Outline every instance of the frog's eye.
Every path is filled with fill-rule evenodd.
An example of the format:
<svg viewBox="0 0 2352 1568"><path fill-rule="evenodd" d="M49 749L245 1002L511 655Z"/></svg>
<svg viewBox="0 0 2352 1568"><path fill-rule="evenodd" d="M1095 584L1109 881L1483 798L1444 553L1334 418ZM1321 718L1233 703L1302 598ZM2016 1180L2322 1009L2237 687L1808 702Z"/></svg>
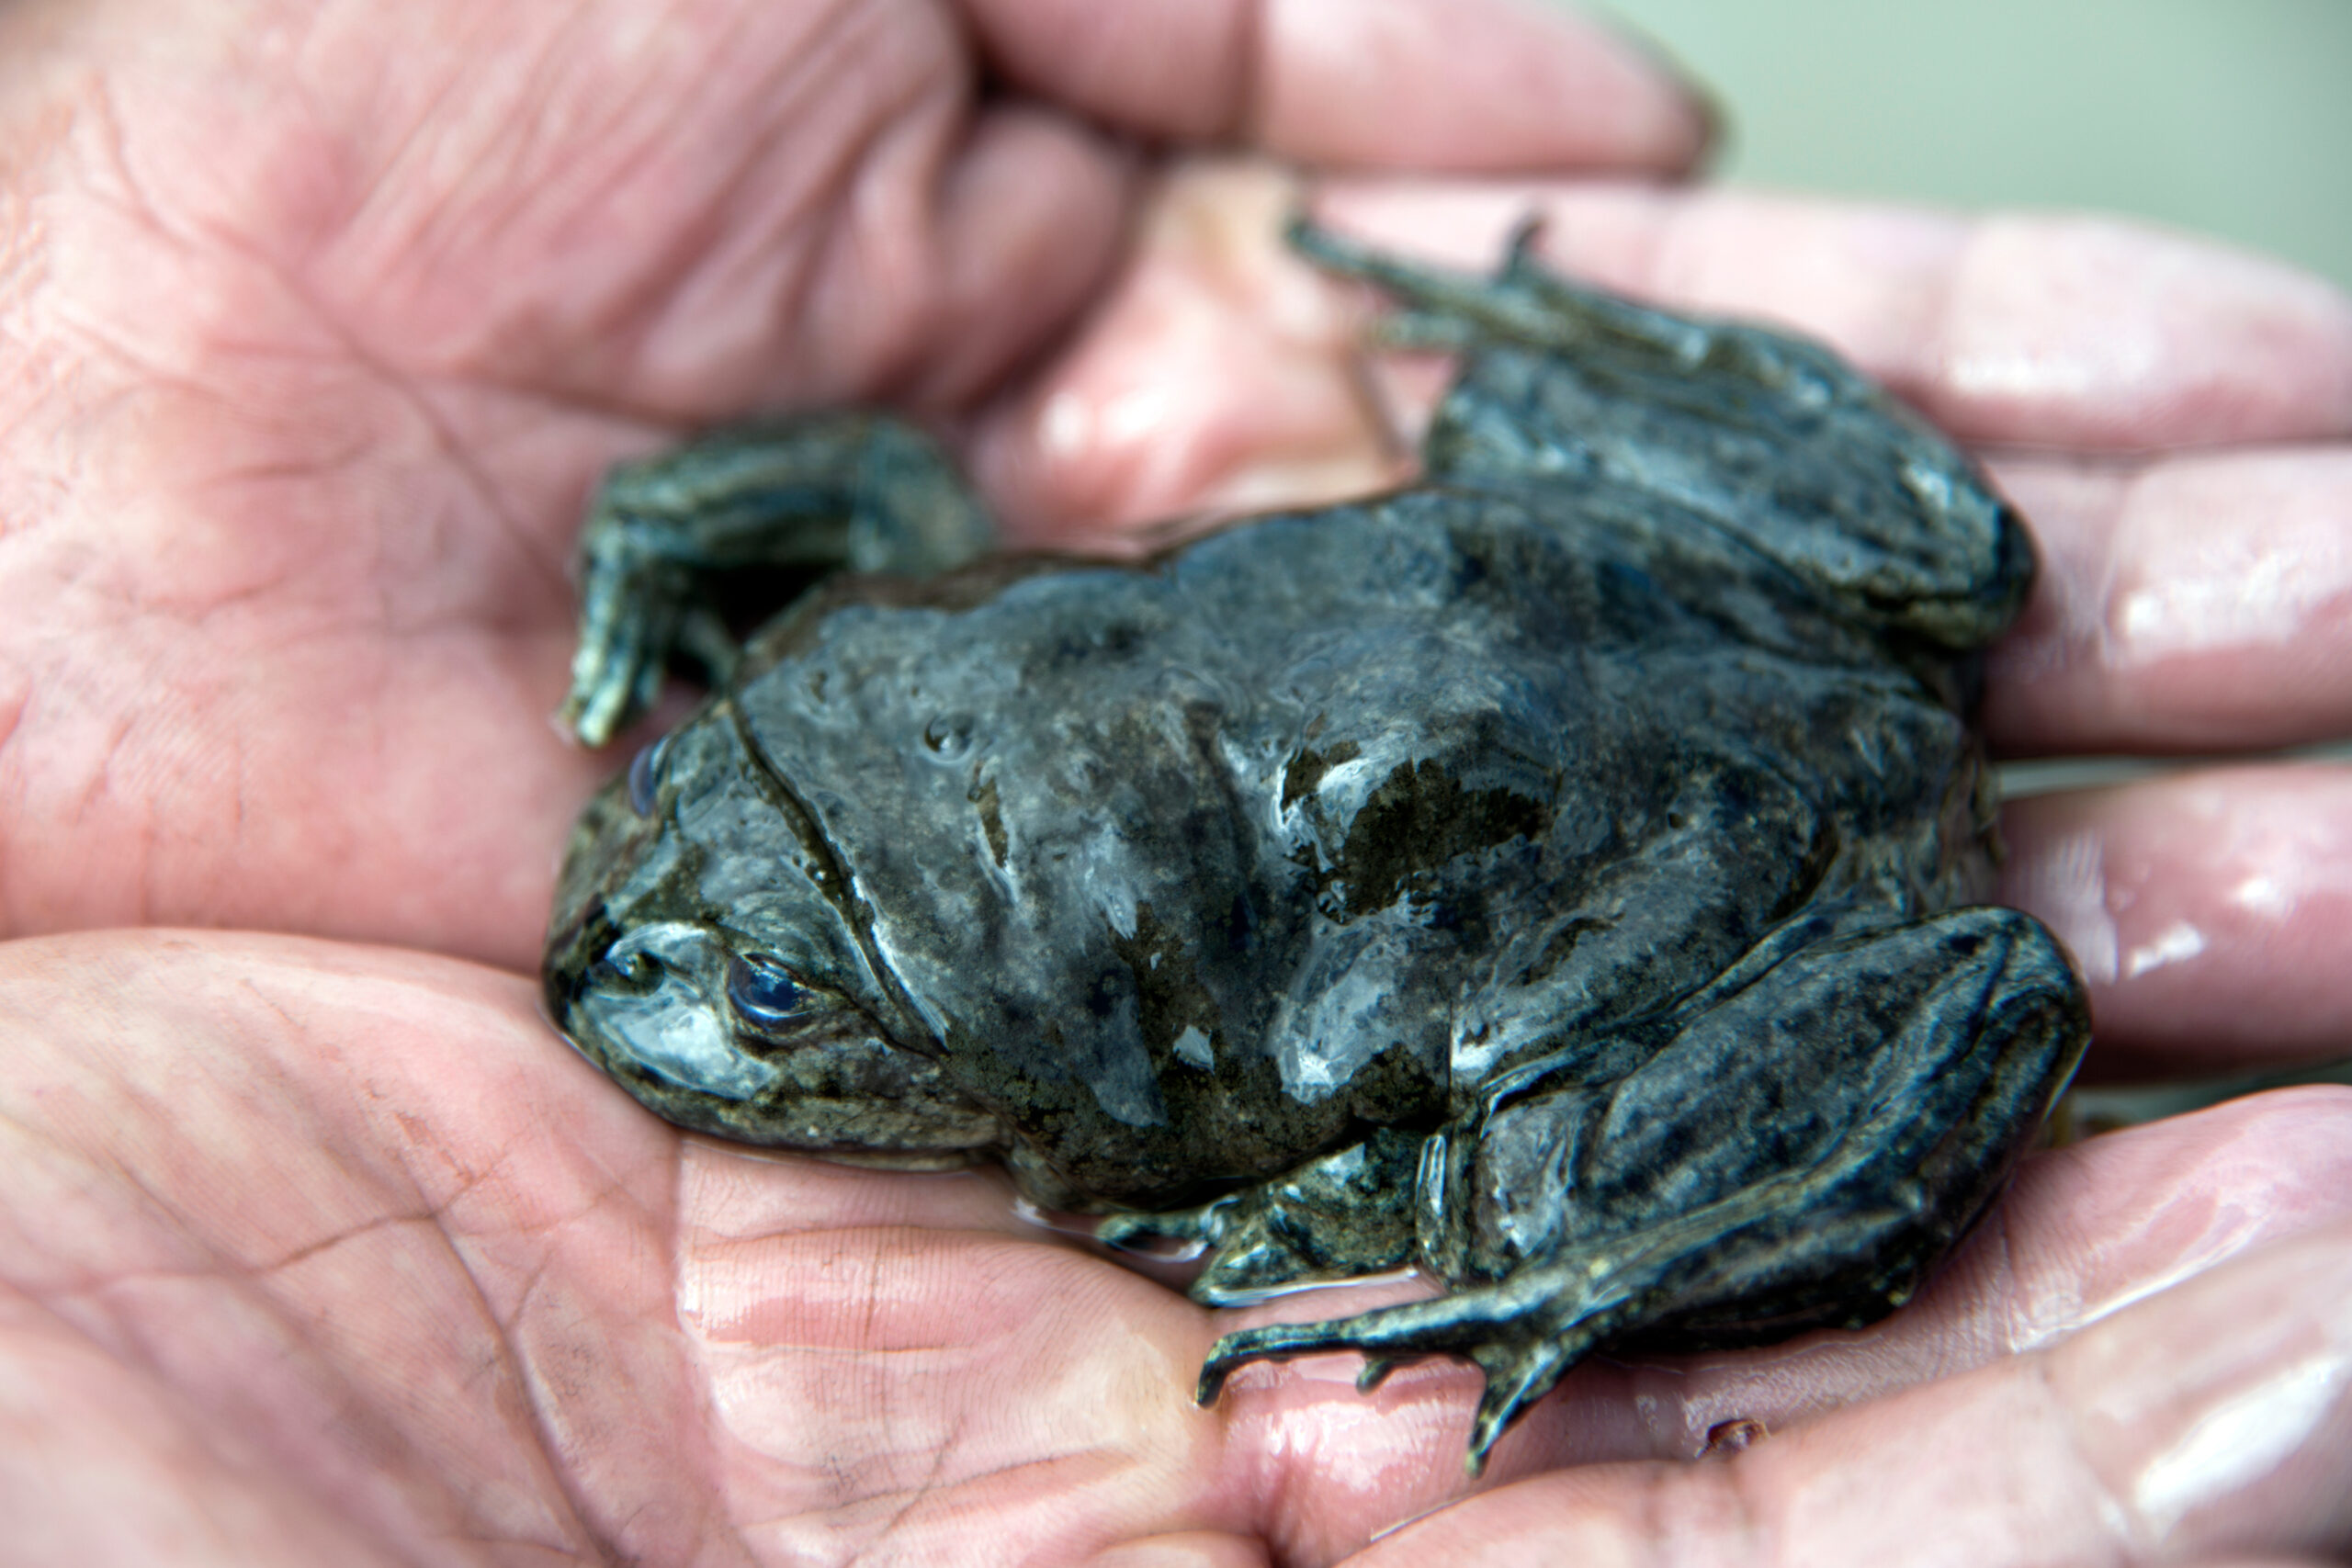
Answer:
<svg viewBox="0 0 2352 1568"><path fill-rule="evenodd" d="M627 776L628 797L632 809L640 817L651 816L660 782L659 774L664 750L669 738L665 736L641 748L631 761Z"/></svg>
<svg viewBox="0 0 2352 1568"><path fill-rule="evenodd" d="M772 960L758 956L736 955L730 958L726 983L727 995L738 1016L753 1026L775 1026L784 1024L809 1010L809 998L783 967Z"/></svg>

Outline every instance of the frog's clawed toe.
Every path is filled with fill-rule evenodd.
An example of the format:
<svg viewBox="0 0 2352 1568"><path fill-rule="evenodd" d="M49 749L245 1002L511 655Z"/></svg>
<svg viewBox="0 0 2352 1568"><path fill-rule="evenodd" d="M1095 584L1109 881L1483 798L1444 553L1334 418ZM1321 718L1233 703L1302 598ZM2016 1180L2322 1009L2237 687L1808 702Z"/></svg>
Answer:
<svg viewBox="0 0 2352 1568"><path fill-rule="evenodd" d="M1465 1467L1473 1476L1482 1472L1494 1443L1590 1348L1594 1336L1577 1327L1510 1321L1476 1309L1475 1296L1455 1297L1378 1310L1351 1318L1317 1323L1270 1325L1227 1335L1218 1341L1204 1362L1195 1399L1204 1406L1215 1404L1231 1373L1250 1362L1344 1350L1358 1350L1367 1358L1356 1382L1360 1392L1371 1392L1399 1366L1427 1356L1442 1354L1471 1361L1481 1370L1487 1383L1470 1434Z"/></svg>
<svg viewBox="0 0 2352 1568"><path fill-rule="evenodd" d="M652 705L659 694L682 609L679 588L661 574L636 570L627 558L596 558L588 563L589 590L579 644L571 666L570 690L557 716L558 724L589 747L602 747Z"/></svg>
<svg viewBox="0 0 2352 1568"><path fill-rule="evenodd" d="M573 684L556 716L559 727L591 749L609 743L621 728L650 705L651 697L657 694L662 669L658 661L648 660L630 648L597 649L594 659L584 657L575 663Z"/></svg>
<svg viewBox="0 0 2352 1568"><path fill-rule="evenodd" d="M1119 1251L1154 1258L1182 1258L1196 1256L1216 1240L1207 1209L1165 1213L1116 1213L1105 1215L1096 1224L1095 1240Z"/></svg>

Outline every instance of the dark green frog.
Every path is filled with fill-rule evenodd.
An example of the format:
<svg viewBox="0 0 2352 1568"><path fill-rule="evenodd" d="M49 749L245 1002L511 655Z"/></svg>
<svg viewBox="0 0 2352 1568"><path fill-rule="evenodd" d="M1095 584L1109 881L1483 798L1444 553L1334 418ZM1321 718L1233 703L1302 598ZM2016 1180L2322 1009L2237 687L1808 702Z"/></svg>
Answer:
<svg viewBox="0 0 2352 1568"><path fill-rule="evenodd" d="M1470 1460L1593 1348L1723 1346L1871 1321L1902 1301L1994 1199L2086 1040L2083 989L2050 933L2022 913L1982 906L1996 838L1984 761L1969 722L1978 650L2018 609L2033 568L2020 524L1946 441L1823 350L1773 332L1672 317L1571 287L1518 250L1492 281L1418 271L1302 227L1301 248L1396 299L1390 336L1459 351L1463 368L1429 435L1423 480L1374 501L1254 517L1136 566L984 555L988 521L933 446L900 424L852 414L724 434L610 478L586 528L584 635L567 719L600 741L652 694L674 654L701 661L716 694L594 802L571 840L545 961L548 1002L574 1043L652 1110L682 1125L759 1144L902 1166L999 1159L1039 1205L1100 1214L1114 1243L1195 1242L1206 1252L1194 1296L1231 1303L1286 1284L1417 1267L1450 1288L1441 1300L1227 1336L1203 1371L1204 1402L1245 1361L1348 1348L1366 1355L1365 1382L1431 1352L1471 1359L1487 1377ZM804 592L738 650L709 596L716 579L748 566L853 570Z"/></svg>

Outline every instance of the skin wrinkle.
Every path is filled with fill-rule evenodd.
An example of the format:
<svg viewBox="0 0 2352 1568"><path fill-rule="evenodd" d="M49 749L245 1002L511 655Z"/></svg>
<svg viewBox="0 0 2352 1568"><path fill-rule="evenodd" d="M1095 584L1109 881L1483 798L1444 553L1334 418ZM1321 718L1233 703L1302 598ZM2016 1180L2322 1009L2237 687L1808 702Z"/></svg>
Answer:
<svg viewBox="0 0 2352 1568"><path fill-rule="evenodd" d="M105 166L111 172L124 194L125 201L112 209L116 215L144 222L153 238L166 242L186 256L196 252L189 237L173 229L166 220L164 209L149 193L134 173L128 141L110 78L96 72L91 75L88 108L96 121L98 149ZM94 191L88 194L104 205Z"/></svg>
<svg viewBox="0 0 2352 1568"><path fill-rule="evenodd" d="M485 1285L464 1247L457 1246L444 1229L452 1258L472 1292L481 1322L491 1327L499 1351L499 1365L514 1369L511 1381L523 1404L522 1415L537 1441L537 1470L551 1480L567 1513L563 1521L593 1543L611 1539L593 1522L598 1516L586 1488L589 1477L583 1467L560 1462L573 1445L566 1442L556 1414L556 1402L548 1397L550 1391L547 1358L531 1356L515 1336L515 1325L525 1320L545 1274L546 1254L523 1278L512 1319L494 1312Z"/></svg>
<svg viewBox="0 0 2352 1568"><path fill-rule="evenodd" d="M542 149L549 142L548 129L558 107L578 110L560 85L561 67L571 51L596 36L594 15L583 6L548 29L537 49L514 74L519 85L508 121L516 133L502 140L510 170L562 168L561 158L545 158ZM503 178L506 170L488 171L484 183L492 190L503 185L514 190L518 204L537 196L530 181ZM607 119L617 119L630 105L609 99L604 106Z"/></svg>
<svg viewBox="0 0 2352 1568"><path fill-rule="evenodd" d="M548 560L548 547L537 540L492 478L481 466L469 444L461 438L414 379L376 356L368 344L341 321L292 274L235 235L225 231L212 236L221 248L254 265L300 308L308 321L322 330L378 387L415 415L430 437L433 449L447 459L493 525L524 561L539 573L543 590L563 587L561 572Z"/></svg>
<svg viewBox="0 0 2352 1568"><path fill-rule="evenodd" d="M958 1446L968 1426L967 1416L959 1409L944 1441L930 1444L930 1466L880 1526L875 1544L884 1544L899 1533L913 1512L936 1493L944 1469L947 1452ZM862 1548L852 1557L854 1562L865 1554ZM891 1451L901 1451L903 1444L892 1443Z"/></svg>
<svg viewBox="0 0 2352 1568"><path fill-rule="evenodd" d="M409 220L386 247L405 259L404 272L432 276L455 265L469 247L483 245L547 197L548 186L529 169L526 156L534 127L530 117L515 114L518 135L476 141L472 180ZM336 226L329 250L337 250L354 235L371 231L379 220L374 209L376 192L399 189L401 162L412 154L428 161L443 151L430 132L447 104L462 103L479 85L455 72L412 117L412 129L400 136L392 159L374 158L363 192L347 219ZM469 199L469 192L478 186L505 195ZM397 216L399 205L388 201L387 211Z"/></svg>
<svg viewBox="0 0 2352 1568"><path fill-rule="evenodd" d="M354 1226L302 1245L277 1258L257 1259L243 1266L260 1277L266 1277L295 1269L307 1262L334 1251L352 1242L363 1240L379 1233L420 1225L440 1231L439 1218L430 1206L420 1211L398 1213L372 1217Z"/></svg>
<svg viewBox="0 0 2352 1568"><path fill-rule="evenodd" d="M2085 1491L2098 1503L2095 1512L2117 1549L2133 1560L2145 1560L2150 1540L2145 1520L2116 1496L2100 1473L2078 1413L2071 1409L2052 1382L2052 1348L2046 1346L2027 1353L2022 1359L2022 1374L2029 1379L2048 1418L2046 1425L2063 1434L2066 1456L2086 1483Z"/></svg>
<svg viewBox="0 0 2352 1568"><path fill-rule="evenodd" d="M125 609L139 619L167 619L187 631L207 627L225 610L248 604L266 604L275 591L300 579L298 568L288 567L223 592L210 592L192 610L144 595L124 599ZM364 443L346 455L272 463L261 462L223 470L206 480L204 487L228 492L266 480L312 480L334 477L345 466L359 468ZM547 592L569 597L569 587L552 545L535 538L516 519L509 525L509 540ZM462 629L468 623L454 609L420 620L402 621L388 587L378 591L376 626L411 639L426 631ZM457 449L443 454L494 491L493 480ZM348 636L353 629L347 616L317 630L331 637ZM442 441L456 442L456 434L436 414L431 423ZM514 513L492 494L485 496L492 513L513 519ZM375 532L377 567L381 568L390 558L383 550L384 531ZM371 583L394 575L380 570L365 574Z"/></svg>
<svg viewBox="0 0 2352 1568"><path fill-rule="evenodd" d="M874 1545L878 1548L903 1529L952 1528L954 1517L964 1510L959 1494L1012 1477L1034 1477L1040 1493L1051 1487L1069 1492L1091 1486L1143 1468L1140 1459L1120 1457L1095 1446L1012 1462L961 1477L942 1487L937 1481L944 1466L944 1452L956 1445L971 1423L960 1415L945 1443L938 1446L932 1472L903 1507L895 1512ZM946 1517L935 1522L928 1518L913 1518L917 1508L926 1503L935 1503L937 1511ZM914 1545L923 1544L919 1534Z"/></svg>
<svg viewBox="0 0 2352 1568"><path fill-rule="evenodd" d="M550 592L569 592L549 546L533 536L493 479L482 469L469 445L449 425L418 382L384 358L302 284L295 273L230 229L213 224L185 232L173 227L134 176L109 83L97 83L97 104L114 173L135 199L127 215L144 216L153 235L171 241L191 265L217 253L239 257L277 286L281 296L300 308L302 321L322 331L332 344L368 375L370 383L413 412L429 434L434 447L462 477L479 504ZM143 373L150 381L194 389L204 384L188 376L162 376L159 367L143 364L122 344L117 351L130 369ZM244 592L258 597L273 584L265 581ZM210 251L197 243L198 234L210 242Z"/></svg>
<svg viewBox="0 0 2352 1568"><path fill-rule="evenodd" d="M390 140L385 152L378 156L376 176L358 186L347 202L348 209L334 229L338 236L373 225L379 197L400 187L411 163L429 164L432 150L427 143L428 130L439 122L449 105L459 101L466 89L463 78L454 73L435 85ZM311 145L328 146L334 118L307 90L311 73L299 68L286 73L289 89L302 93L309 124L316 132ZM430 261L436 260L430 244L437 237L431 221L409 232L401 248ZM454 200L427 209L427 214L456 211L458 203ZM320 29L313 17L311 37L314 43Z"/></svg>
<svg viewBox="0 0 2352 1568"><path fill-rule="evenodd" d="M859 276L870 251L859 245L856 222L819 216L856 212L854 194L870 177L874 148L898 129L872 111L860 94L862 129L855 138L832 145L821 164L811 158L786 159L782 151L808 140L808 126L792 114L772 114L707 202L711 235L729 232L739 209L772 205L765 244L737 243L741 265L757 264L756 288L730 288L713 270L710 246L680 250L675 273L691 280L683 288L671 287L669 310L647 313L640 336L651 337L673 318L706 307L712 292L739 293L770 301L763 314L770 322L797 322L798 330L784 335L795 354L773 357L763 378L769 382L797 377L830 383L831 350L808 329L828 315L810 304L825 293L828 276L858 277L862 290L875 280ZM824 54L852 50L859 34L852 24L870 18L865 8L837 4L809 32L810 47L780 55L761 102L823 104L829 96L822 89L842 79ZM762 205L745 197L788 164L796 164L792 200ZM922 72L915 71L904 90L909 104L939 90ZM828 236L815 259L790 237L813 226ZM669 269L650 269L645 275L650 286L670 276ZM907 353L914 353L922 337L910 330ZM856 395L852 389L836 388L833 396Z"/></svg>
<svg viewBox="0 0 2352 1568"><path fill-rule="evenodd" d="M783 162L778 153L793 138L798 123L792 115L779 113L764 122L759 136L746 142L701 205L706 216L699 224L680 225L675 241L655 264L642 268L638 287L616 297L604 313L604 326L616 332L628 321L640 323L631 335L642 343L662 325L664 299L675 306L673 277L692 274L695 258L707 258L738 209L758 205L745 198ZM807 226L817 214L837 209L857 156L845 148L828 156L823 171L795 171L800 189L794 200L782 204L772 227L780 237ZM823 74L797 51L781 52L757 96L758 101L799 104L808 99ZM805 247L787 241L777 248L783 280L775 292L778 320L798 320L813 283L814 265L805 259ZM842 6L837 4L808 30L812 39L822 39L841 28ZM657 162L662 138L650 136L644 145L648 163ZM672 429L678 423L674 413L662 422Z"/></svg>
<svg viewBox="0 0 2352 1568"><path fill-rule="evenodd" d="M428 165L460 138L467 147L465 178L445 199L424 209L390 248L409 261L403 271L430 275L446 269L463 251L544 200L551 186L547 172L535 164L546 115L529 111L546 100L535 96L533 84L549 76L560 55L564 32L560 24L535 40L527 55L503 39L495 41L499 68L493 71L452 71L413 107L389 150L369 156L370 174L359 200L331 231L336 243L375 228L375 193L399 190L405 165L413 159ZM504 132L495 136L477 134L493 116ZM469 52L458 39L442 44L453 55ZM634 106L616 103L616 118ZM332 125L337 117L324 114L321 122ZM397 215L401 209L393 202L385 210Z"/></svg>

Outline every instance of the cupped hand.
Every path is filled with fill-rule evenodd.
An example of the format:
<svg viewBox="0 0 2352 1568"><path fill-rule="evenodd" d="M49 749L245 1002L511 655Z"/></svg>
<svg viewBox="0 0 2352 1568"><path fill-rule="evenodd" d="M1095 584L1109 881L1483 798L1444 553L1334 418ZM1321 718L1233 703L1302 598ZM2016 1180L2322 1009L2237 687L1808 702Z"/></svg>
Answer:
<svg viewBox="0 0 2352 1568"><path fill-rule="evenodd" d="M1109 133L1249 143L1329 166L1675 168L1697 150L1699 119L1620 51L1562 21L1428 6L735 6L277 8L195 14L129 1L12 11L0 113L8 155L9 412L0 498L0 920L11 934L130 923L243 924L529 965L562 827L608 761L566 750L546 728L569 649L564 556L579 498L605 461L746 408L888 397L955 430L1021 540L1116 548L1158 517L1358 490L1394 477L1434 377L1354 352L1355 303L1282 259L1268 237L1290 188L1231 169L1153 184ZM277 938L124 932L0 947L6 1418L0 1518L32 1521L32 1552L91 1561L1131 1561L1526 1560L2098 1562L2342 1552L2352 1390L2346 1094L2274 1095L2042 1157L1926 1298L1875 1330L1735 1356L1582 1369L1504 1445L1479 1495L1375 1542L1375 1534L1458 1497L1472 1374L1430 1364L1359 1398L1343 1358L1251 1370L1209 1414L1186 1398L1201 1350L1238 1324L1015 1222L996 1177L879 1177L681 1141L596 1080L544 1029L523 980L442 957ZM1359 179L1327 191L1328 218L1400 248L1476 263L1533 207L1557 261L1664 303L1781 318L1827 337L1987 455L2037 525L2047 571L2026 623L1995 657L1988 714L2005 750L2259 751L2343 733L2352 310L2324 288L2227 253L2099 222L1950 219L1629 186L1409 187ZM2010 812L2011 890L2072 942L2093 980L2104 1066L2273 1064L2342 1048L2352 807L2341 769L2273 763L2023 804ZM1749 1418L1774 1435L1739 1454L1690 1463L1713 1426Z"/></svg>
<svg viewBox="0 0 2352 1568"><path fill-rule="evenodd" d="M1740 1354L1581 1367L1504 1440L1476 1496L1461 1467L1476 1374L1449 1362L1410 1366L1364 1397L1344 1356L1245 1370L1212 1411L1191 1404L1195 1370L1217 1333L1273 1313L1216 1313L1015 1218L1001 1173L890 1175L755 1154L683 1135L649 1117L549 1036L524 978L434 955L267 935L131 931L32 939L0 946L0 1559L84 1563L1145 1563L1660 1562L1831 1564L2188 1562L2340 1549L2352 1522L2352 1090L2285 1091L2041 1156L1923 1297L1875 1328ZM1712 1429L1748 1420L1771 1433L1739 1453L1694 1461ZM1318 1316L1377 1299L1364 1286L1285 1303Z"/></svg>
<svg viewBox="0 0 2352 1568"><path fill-rule="evenodd" d="M1701 151L1703 118L1633 50L1562 14L1518 0L1189 0L1103 7L1076 0L430 0L424 4L97 0L11 8L0 22L0 284L9 349L0 425L0 932L170 922L311 931L532 965L565 825L610 761L564 747L550 729L572 638L569 553L586 491L609 462L751 411L886 400L951 424L978 417L1017 369L1053 358L1116 262L1142 186L1137 143L1250 146L1335 167L1678 169Z"/></svg>

